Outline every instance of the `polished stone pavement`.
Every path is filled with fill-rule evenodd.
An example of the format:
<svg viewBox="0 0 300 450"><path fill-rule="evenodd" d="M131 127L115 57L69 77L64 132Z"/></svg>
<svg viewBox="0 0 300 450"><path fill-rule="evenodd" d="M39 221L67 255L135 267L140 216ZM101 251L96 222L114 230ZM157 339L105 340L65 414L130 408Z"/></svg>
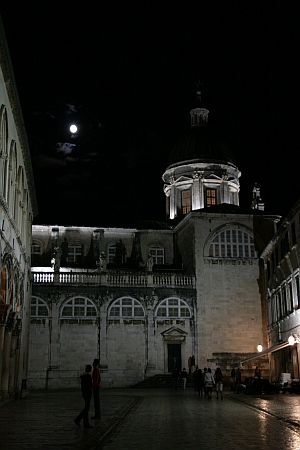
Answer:
<svg viewBox="0 0 300 450"><path fill-rule="evenodd" d="M209 400L200 399L193 389L179 390L149 388L151 389L102 389L101 394L101 421L89 421L95 426L89 429L79 428L74 424L74 419L82 407L82 399L79 392L70 391L46 392L30 392L26 398L3 403L0 408L0 450L16 450L33 449L42 450L100 449L115 450L158 450L162 449L203 450L249 449L264 450L300 450L300 395L292 394L263 395L259 397L225 392L223 401L215 399ZM93 416L93 403L89 414Z"/></svg>

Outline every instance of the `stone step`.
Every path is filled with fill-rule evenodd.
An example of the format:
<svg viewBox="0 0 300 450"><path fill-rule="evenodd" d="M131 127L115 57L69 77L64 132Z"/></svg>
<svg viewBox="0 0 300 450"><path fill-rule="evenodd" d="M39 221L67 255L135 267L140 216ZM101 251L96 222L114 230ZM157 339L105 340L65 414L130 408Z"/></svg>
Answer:
<svg viewBox="0 0 300 450"><path fill-rule="evenodd" d="M158 374L151 377L146 378L131 387L135 388L173 388L175 385L175 381L172 375L170 374ZM194 385L193 384L192 379L188 378L186 387L190 387Z"/></svg>

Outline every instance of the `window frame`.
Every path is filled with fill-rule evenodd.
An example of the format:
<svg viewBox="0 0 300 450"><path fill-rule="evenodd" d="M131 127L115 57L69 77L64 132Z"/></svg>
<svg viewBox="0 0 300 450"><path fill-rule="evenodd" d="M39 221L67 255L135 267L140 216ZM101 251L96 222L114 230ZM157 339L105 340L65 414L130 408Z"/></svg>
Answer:
<svg viewBox="0 0 300 450"><path fill-rule="evenodd" d="M76 296L67 300L61 305L60 312L60 319L64 319L75 320L73 319L87 320L96 319L98 316L98 311L96 306L89 298L81 296ZM63 315L64 308L69 308L72 310L72 314ZM82 314L75 314L76 309L81 309L85 312ZM86 312L93 309L96 313L92 315ZM81 303L78 301L80 299Z"/></svg>
<svg viewBox="0 0 300 450"><path fill-rule="evenodd" d="M175 297L168 297L160 302L157 306L155 312L155 318L158 319L188 319L192 318L192 313L191 309L187 303L183 300L179 298ZM188 310L189 314L181 314L184 310ZM160 310L165 311L165 314L158 314ZM177 315L172 313L175 310L179 311Z"/></svg>
<svg viewBox="0 0 300 450"><path fill-rule="evenodd" d="M123 296L125 297L120 297L114 300L111 304L108 310L108 319L145 319L145 311L143 305L136 299L132 297L128 296ZM136 314L136 310L141 309L143 314ZM123 314L123 311L126 311L130 314ZM112 312L114 310L114 315ZM116 313L118 311L120 313Z"/></svg>
<svg viewBox="0 0 300 450"><path fill-rule="evenodd" d="M153 265L164 265L165 263L165 248L161 246L157 245L151 245L148 250L148 255L150 255L151 256L153 261ZM161 254L158 253L163 253Z"/></svg>

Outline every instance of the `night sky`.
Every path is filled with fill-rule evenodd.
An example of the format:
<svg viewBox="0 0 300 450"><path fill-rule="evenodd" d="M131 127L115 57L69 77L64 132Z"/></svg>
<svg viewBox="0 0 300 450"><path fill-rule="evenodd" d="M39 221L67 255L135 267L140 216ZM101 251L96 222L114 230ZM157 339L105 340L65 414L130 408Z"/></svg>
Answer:
<svg viewBox="0 0 300 450"><path fill-rule="evenodd" d="M79 6L56 2L26 2L26 8L19 2L10 1L0 7L9 47L31 152L39 212L34 224L137 227L165 220L165 199L161 177L168 163L169 155L175 142L190 125L189 110L198 105L195 93L200 80L204 106L208 107L216 132L233 151L242 174L240 204L245 207L250 206L253 183L259 182L267 213L285 215L300 195L298 159L299 151L299 34L298 13L286 2L196 2L197 7L163 10L159 7L123 8L113 3L110 9L99 2L88 2ZM67 128L74 121L79 127L79 134L73 138Z"/></svg>

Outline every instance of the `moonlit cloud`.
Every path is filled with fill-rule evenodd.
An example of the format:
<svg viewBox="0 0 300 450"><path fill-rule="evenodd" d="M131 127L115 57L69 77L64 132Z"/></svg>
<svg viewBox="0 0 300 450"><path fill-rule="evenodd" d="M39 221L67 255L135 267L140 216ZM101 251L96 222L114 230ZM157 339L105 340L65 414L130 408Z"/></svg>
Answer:
<svg viewBox="0 0 300 450"><path fill-rule="evenodd" d="M58 153L62 153L65 155L70 155L76 146L76 144L69 143L67 142L63 142L65 143L58 142L56 145L56 149Z"/></svg>
<svg viewBox="0 0 300 450"><path fill-rule="evenodd" d="M72 104L67 103L66 106L68 115L69 114L76 113L78 111L76 106Z"/></svg>

